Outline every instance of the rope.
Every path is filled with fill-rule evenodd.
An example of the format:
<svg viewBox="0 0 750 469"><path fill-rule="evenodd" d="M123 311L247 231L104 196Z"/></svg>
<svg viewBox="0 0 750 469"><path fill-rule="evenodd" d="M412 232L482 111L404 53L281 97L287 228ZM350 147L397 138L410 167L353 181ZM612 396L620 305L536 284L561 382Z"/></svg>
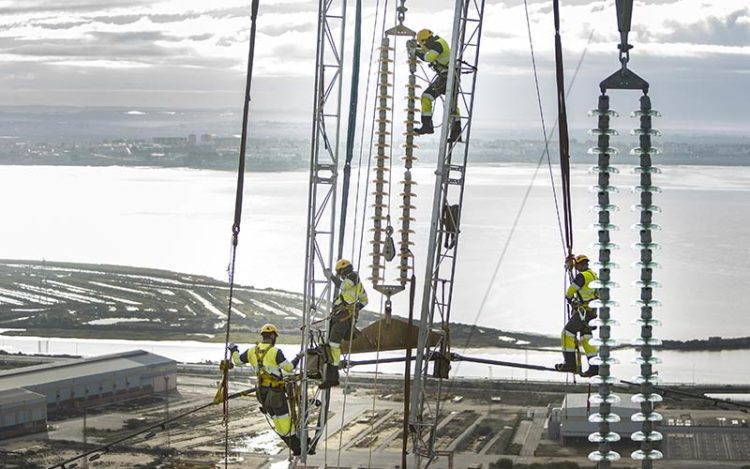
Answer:
<svg viewBox="0 0 750 469"><path fill-rule="evenodd" d="M239 156L234 218L232 230L231 252L229 270L229 289L224 354L224 363L228 362L230 357L228 348L231 328L232 306L234 290L234 280L236 264L236 254L240 230L244 185L245 161L247 141L247 133L251 85L252 81L256 30L256 22L260 0L253 0L251 7L251 25L249 43L247 70L240 149ZM223 397L224 453L224 468L228 468L229 440L229 401L228 397L229 379L228 367L224 368L222 377Z"/></svg>

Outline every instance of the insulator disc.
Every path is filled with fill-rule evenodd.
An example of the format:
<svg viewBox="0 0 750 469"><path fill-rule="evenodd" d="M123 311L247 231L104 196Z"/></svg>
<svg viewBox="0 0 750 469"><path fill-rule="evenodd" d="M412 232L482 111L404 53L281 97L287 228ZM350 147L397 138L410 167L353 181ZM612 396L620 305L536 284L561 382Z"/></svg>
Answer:
<svg viewBox="0 0 750 469"><path fill-rule="evenodd" d="M655 281L650 281L646 282L639 280L635 282L634 281L633 285L638 287L645 288L661 288L662 285L659 282Z"/></svg>
<svg viewBox="0 0 750 469"><path fill-rule="evenodd" d="M611 385L616 383L617 381L616 377L609 376L605 379L600 375L596 375L589 380L590 384L594 385L609 384Z"/></svg>
<svg viewBox="0 0 750 469"><path fill-rule="evenodd" d="M642 129L638 128L640 129L634 129L630 131L631 136L632 135L649 135L658 137L662 135L660 131L656 129L650 128L652 129Z"/></svg>
<svg viewBox="0 0 750 469"><path fill-rule="evenodd" d="M654 393L648 394L639 394L641 393L631 396L631 401L634 403L641 403L645 402L656 403L663 401L663 397L659 394Z"/></svg>
<svg viewBox="0 0 750 469"><path fill-rule="evenodd" d="M607 339L593 338L588 341L593 345L601 347L602 346L614 347L618 345L618 341L614 339Z"/></svg>
<svg viewBox="0 0 750 469"><path fill-rule="evenodd" d="M630 113L630 117L638 117L645 116L658 117L662 117L661 113L659 111L655 110L651 109L653 110L644 111L640 110L633 111Z"/></svg>
<svg viewBox="0 0 750 469"><path fill-rule="evenodd" d="M602 396L598 394L594 394L588 399L591 404L599 405L603 403L613 404L617 404L621 402L621 398L617 395L614 394L610 394L606 396Z"/></svg>
<svg viewBox="0 0 750 469"><path fill-rule="evenodd" d="M596 155L606 154L611 155L615 155L619 154L619 150L615 147L599 148L601 147L592 147L587 150L588 155L589 154Z"/></svg>
<svg viewBox="0 0 750 469"><path fill-rule="evenodd" d="M599 299L596 300L592 300L589 304L590 307L594 308L598 308L607 307L611 308L619 306L619 302L611 300L607 301L603 301Z"/></svg>
<svg viewBox="0 0 750 469"><path fill-rule="evenodd" d="M631 211L648 211L661 213L662 211L660 207L661 206L653 205L655 204L645 205L641 204L631 205Z"/></svg>
<svg viewBox="0 0 750 469"><path fill-rule="evenodd" d="M631 416L631 421L636 422L643 422L647 421L652 422L661 422L663 419L662 415L656 412L652 412L647 415L641 412L637 412Z"/></svg>
<svg viewBox="0 0 750 469"><path fill-rule="evenodd" d="M660 231L662 230L661 226L657 224L651 223L643 224L639 223L631 226L631 230L638 231L643 230Z"/></svg>
<svg viewBox="0 0 750 469"><path fill-rule="evenodd" d="M642 451L644 450L637 450L631 453L631 458L635 460L659 460L663 458L663 453L658 450Z"/></svg>
<svg viewBox="0 0 750 469"><path fill-rule="evenodd" d="M641 337L639 337L634 339L631 343L632 345L637 346L642 346L646 345L653 346L658 346L662 345L662 340L657 338L651 338L645 339Z"/></svg>
<svg viewBox="0 0 750 469"><path fill-rule="evenodd" d="M604 415L597 413L593 413L588 418L589 423L599 423L604 422L613 423L617 423L621 421L619 415L611 413Z"/></svg>
<svg viewBox="0 0 750 469"><path fill-rule="evenodd" d="M654 431L647 433L640 431L636 431L631 436L631 440L639 442L654 442L663 440L663 435L659 432Z"/></svg>
<svg viewBox="0 0 750 469"><path fill-rule="evenodd" d="M605 359L602 358L598 356L591 358L589 361L590 364L599 366L602 365L608 365L610 366L615 365L620 363L620 361L616 358L612 357Z"/></svg>
<svg viewBox="0 0 750 469"><path fill-rule="evenodd" d="M647 300L639 300L641 299L633 301L633 305L641 307L657 307L663 305L660 301L652 299L652 300L645 301Z"/></svg>
<svg viewBox="0 0 750 469"><path fill-rule="evenodd" d="M594 193L602 192L619 193L619 189L617 187L609 185L604 186L600 185L589 186L589 192Z"/></svg>
<svg viewBox="0 0 750 469"><path fill-rule="evenodd" d="M600 129L597 128L593 129L589 129L588 132L589 135L606 135L615 136L620 135L618 131L614 129Z"/></svg>
<svg viewBox="0 0 750 469"><path fill-rule="evenodd" d="M641 166L633 168L633 173L638 174L644 173L655 174L661 174L661 169L656 167L639 167Z"/></svg>
<svg viewBox="0 0 750 469"><path fill-rule="evenodd" d="M633 193L634 192L652 192L659 193L663 192L661 188L662 187L651 185L647 186L639 185L632 188Z"/></svg>
<svg viewBox="0 0 750 469"><path fill-rule="evenodd" d="M598 451L596 451L589 454L588 457L590 461L597 462L604 461L608 461L612 462L620 460L620 455L614 451L610 451L606 453L602 453Z"/></svg>
<svg viewBox="0 0 750 469"><path fill-rule="evenodd" d="M619 115L616 111L612 110L608 110L602 111L598 109L594 109L589 111L588 111L587 115L590 117L599 116L604 116L604 115L612 117L619 117Z"/></svg>
<svg viewBox="0 0 750 469"><path fill-rule="evenodd" d="M656 147L643 148L637 147L630 150L630 155L639 156L643 154L656 155L661 154L661 149Z"/></svg>
<svg viewBox="0 0 750 469"><path fill-rule="evenodd" d="M598 212L605 211L619 211L619 207L617 205L611 204L601 205L598 204L591 206L589 210Z"/></svg>
<svg viewBox="0 0 750 469"><path fill-rule="evenodd" d="M589 286L592 288L598 289L602 288L606 288L610 289L619 287L619 283L610 281L608 282L603 282L599 280L595 280L595 281L590 282Z"/></svg>
<svg viewBox="0 0 750 469"><path fill-rule="evenodd" d="M638 318L634 320L634 324L638 325L642 327L647 326L653 327L654 326L661 326L662 324L661 320L655 319L646 319Z"/></svg>
<svg viewBox="0 0 750 469"><path fill-rule="evenodd" d="M620 325L619 321L611 319L605 320L600 319L602 318L597 318L588 322L589 325L598 327L605 326L612 327Z"/></svg>
<svg viewBox="0 0 750 469"><path fill-rule="evenodd" d="M618 174L620 173L619 169L613 166L603 167L598 166L594 166L589 168L589 173L593 174L596 173L601 173Z"/></svg>
<svg viewBox="0 0 750 469"><path fill-rule="evenodd" d="M638 384L643 384L647 382L652 385L656 385L660 384L661 380L660 380L659 376L654 374L647 378L645 378L641 376L640 375L633 378L633 381L637 383Z"/></svg>
<svg viewBox="0 0 750 469"><path fill-rule="evenodd" d="M591 229L597 231L619 231L619 227L617 225L611 224L591 224L593 225L589 225L589 229Z"/></svg>
<svg viewBox="0 0 750 469"><path fill-rule="evenodd" d="M591 433L588 437L588 441L594 443L611 442L609 443L620 441L621 439L620 435L614 432L610 432L603 435L600 433Z"/></svg>

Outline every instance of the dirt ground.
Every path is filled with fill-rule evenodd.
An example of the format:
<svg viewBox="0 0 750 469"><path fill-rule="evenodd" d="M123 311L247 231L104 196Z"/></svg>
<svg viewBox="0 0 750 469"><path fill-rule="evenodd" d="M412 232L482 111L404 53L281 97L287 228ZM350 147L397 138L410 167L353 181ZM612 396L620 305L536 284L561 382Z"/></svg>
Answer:
<svg viewBox="0 0 750 469"><path fill-rule="evenodd" d="M52 467L91 450L100 449L74 461L78 468L203 468L224 467L225 448L229 453L228 467L281 469L289 466L288 451L261 413L253 396L236 398L229 403L230 418L228 428L223 425L222 405L210 406L167 425L117 443L121 439L160 422L205 405L213 399L216 389L216 377L180 374L178 378L178 393L140 399L111 406L87 409L85 420L83 415L68 415L64 418L50 420L47 433L0 441L0 468ZM442 402L436 434L436 447L443 454L431 467L465 469L472 467L488 468L503 457L524 463L571 460L589 468L585 455L590 447L576 450L545 439L546 431L538 416L546 414L548 404L559 404L563 395L558 392L489 392L483 387L460 386L461 396L456 395L457 388ZM332 393L328 425L315 455L308 458L308 467L365 467L392 468L401 467L404 402L398 381L383 381L376 387L361 380L353 380L345 396L340 387ZM663 461L659 467L692 467L684 464L672 466ZM621 467L638 467L625 459ZM501 402L490 399L502 394ZM243 383L237 383L236 390L244 388ZM113 445L104 452L101 445Z"/></svg>

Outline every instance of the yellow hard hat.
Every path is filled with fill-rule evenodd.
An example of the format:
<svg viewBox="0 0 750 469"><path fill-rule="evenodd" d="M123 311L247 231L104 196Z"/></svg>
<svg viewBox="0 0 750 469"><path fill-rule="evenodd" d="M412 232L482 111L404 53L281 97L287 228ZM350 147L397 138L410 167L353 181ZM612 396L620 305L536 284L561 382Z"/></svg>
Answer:
<svg viewBox="0 0 750 469"><path fill-rule="evenodd" d="M260 330L260 334L267 333L273 333L277 335L278 337L278 330L276 326L272 324L268 323L268 324L263 325Z"/></svg>
<svg viewBox="0 0 750 469"><path fill-rule="evenodd" d="M416 37L418 42L423 44L426 43L429 38L433 36L433 32L431 30L427 29L423 29L418 32Z"/></svg>
<svg viewBox="0 0 750 469"><path fill-rule="evenodd" d="M579 255L575 257L575 263L577 264L587 262L589 262L589 258L585 255Z"/></svg>
<svg viewBox="0 0 750 469"><path fill-rule="evenodd" d="M346 259L339 259L335 264L335 269L338 273L339 272L351 266L352 265L350 261Z"/></svg>

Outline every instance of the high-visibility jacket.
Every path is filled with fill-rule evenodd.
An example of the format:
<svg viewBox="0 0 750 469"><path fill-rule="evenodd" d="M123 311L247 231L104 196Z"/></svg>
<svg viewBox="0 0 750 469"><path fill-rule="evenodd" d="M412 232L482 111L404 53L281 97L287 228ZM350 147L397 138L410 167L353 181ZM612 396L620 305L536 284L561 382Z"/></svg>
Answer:
<svg viewBox="0 0 750 469"><path fill-rule="evenodd" d="M434 70L439 73L447 73L450 59L450 47L446 40L438 36L432 36L416 53L417 57L429 63Z"/></svg>
<svg viewBox="0 0 750 469"><path fill-rule="evenodd" d="M334 302L334 307L340 306L356 305L358 308L362 308L368 304L368 299L367 294L356 272L351 272L343 279L339 285L339 293Z"/></svg>
<svg viewBox="0 0 750 469"><path fill-rule="evenodd" d="M282 371L292 373L294 369L293 365L285 358L282 351L269 343L259 343L253 348L247 350L241 354L235 352L232 357L233 361L238 365L242 363L249 364L254 370L258 379L258 385L262 387L284 387Z"/></svg>
<svg viewBox="0 0 750 469"><path fill-rule="evenodd" d="M566 297L571 300L576 294L580 295L580 298L584 304L588 304L592 300L597 299L597 291L589 285L598 278L592 270L588 269L579 273L578 273L569 287L566 292Z"/></svg>

